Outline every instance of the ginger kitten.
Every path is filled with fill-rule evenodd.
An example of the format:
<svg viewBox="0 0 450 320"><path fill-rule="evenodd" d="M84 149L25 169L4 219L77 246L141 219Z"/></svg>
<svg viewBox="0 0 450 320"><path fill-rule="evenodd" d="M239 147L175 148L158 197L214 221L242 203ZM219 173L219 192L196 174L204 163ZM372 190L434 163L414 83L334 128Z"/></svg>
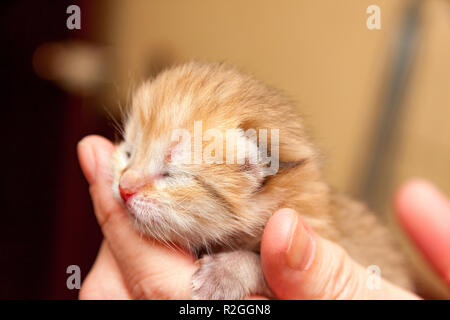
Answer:
<svg viewBox="0 0 450 320"><path fill-rule="evenodd" d="M135 92L124 130L124 141L119 144L113 157L113 190L116 196L127 208L137 228L143 233L171 246L183 247L199 257L200 267L193 277L193 299L238 299L250 294L272 295L265 282L258 253L262 233L267 220L277 209L288 207L296 210L315 232L343 246L354 259L364 266L376 265L381 268L383 277L406 288L411 288L411 281L402 257L395 247L391 235L363 205L335 192L322 180L317 151L308 139L300 118L293 110L292 103L277 91L225 64L189 63L163 71L153 80L145 83Z"/></svg>

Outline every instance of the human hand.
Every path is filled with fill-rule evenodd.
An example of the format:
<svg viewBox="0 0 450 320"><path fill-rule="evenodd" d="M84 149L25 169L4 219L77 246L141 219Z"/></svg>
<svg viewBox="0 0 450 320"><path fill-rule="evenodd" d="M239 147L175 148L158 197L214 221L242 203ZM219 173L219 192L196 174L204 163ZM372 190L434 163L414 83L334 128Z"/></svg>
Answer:
<svg viewBox="0 0 450 320"><path fill-rule="evenodd" d="M416 246L427 260L431 264L450 290L450 201L434 186L427 181L415 179L408 182L403 185L398 192L395 201L395 205L397 216L404 229Z"/></svg>
<svg viewBox="0 0 450 320"><path fill-rule="evenodd" d="M368 275L365 268L353 260L340 245L321 237L312 231L296 212L291 209L281 209L270 218L264 232L261 247L261 257L264 274L269 286L277 297L281 299L359 299L363 300L386 299L419 299L415 295L381 278L378 289L367 286Z"/></svg>
<svg viewBox="0 0 450 320"><path fill-rule="evenodd" d="M341 247L319 236L310 230L297 213L289 209L282 209L275 213L268 222L264 234L261 247L261 256L264 273L268 284L279 298L288 299L417 299L417 296L383 280L379 290L370 290L366 285L366 269L351 259ZM421 251L450 287L450 202L433 185L421 180L415 180L407 183L398 191L395 203L396 214L404 228Z"/></svg>
<svg viewBox="0 0 450 320"><path fill-rule="evenodd" d="M78 156L84 174L90 186L90 192L96 216L104 237L99 253L93 266L83 283L79 295L80 299L189 299L191 292L191 278L197 267L194 263L194 257L186 253L165 247L157 242L142 237L131 224L126 210L112 196L109 163L114 148L113 144L104 138L97 136L88 136L81 141L78 146Z"/></svg>

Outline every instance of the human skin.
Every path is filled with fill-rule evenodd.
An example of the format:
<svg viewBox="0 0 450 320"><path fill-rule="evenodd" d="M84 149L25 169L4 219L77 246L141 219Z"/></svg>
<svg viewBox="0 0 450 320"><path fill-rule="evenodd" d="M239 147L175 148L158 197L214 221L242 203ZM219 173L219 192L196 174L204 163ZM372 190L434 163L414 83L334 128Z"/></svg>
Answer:
<svg viewBox="0 0 450 320"><path fill-rule="evenodd" d="M410 181L401 188L397 194L395 200L395 209L397 213L397 217L404 229L416 246L422 253L426 259L434 268L438 274L450 289L450 200L445 196L432 184L424 180L416 179Z"/></svg>
<svg viewBox="0 0 450 320"><path fill-rule="evenodd" d="M95 262L83 283L79 295L80 299L189 299L191 295L191 278L197 267L194 257L184 252L170 249L159 243L142 237L133 227L126 211L113 197L108 169L110 156L114 149L114 144L104 138L97 136L88 136L78 144L78 154L81 167L88 182L96 216L103 233L104 239ZM366 285L366 270L351 259L341 247L313 233L296 212L289 209L283 209L276 212L269 221L265 229L261 245L261 256L264 273L269 286L280 299L417 299L417 296L383 280L379 290L369 290ZM411 186L406 185L397 196L396 206L400 220L405 226L406 231L415 239L420 250L431 250L429 254L425 254L448 282L449 266L448 256L440 260L437 248L430 249L431 242L411 219L427 219L428 215L415 208L412 214L408 199ZM430 223L431 228L441 228L447 226L447 233L438 231L429 233L440 235L440 243L444 243L441 250L449 250L450 207L442 195L433 210L438 220L439 215L447 215L440 223ZM412 181L412 186L416 188L412 195L417 198L417 185L424 182ZM259 299L265 298L253 296L248 298ZM429 208L422 204L421 210Z"/></svg>

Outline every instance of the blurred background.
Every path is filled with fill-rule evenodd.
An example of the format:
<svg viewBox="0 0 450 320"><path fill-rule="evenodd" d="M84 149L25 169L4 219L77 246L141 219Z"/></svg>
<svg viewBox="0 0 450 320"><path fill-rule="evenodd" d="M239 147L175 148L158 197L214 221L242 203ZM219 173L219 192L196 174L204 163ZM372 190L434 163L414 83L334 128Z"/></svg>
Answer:
<svg viewBox="0 0 450 320"><path fill-rule="evenodd" d="M111 117L117 117L118 105L126 105L135 86L142 80L173 64L192 60L229 62L282 90L296 101L299 111L304 117L314 141L323 150L325 177L332 185L366 202L395 229L418 272L419 287L431 297L445 298L450 296L433 271L411 247L392 219L392 196L402 182L411 177L426 177L450 196L450 1L446 0L339 0L153 1L149 0L47 1L2 1L1 10L1 80L3 116L2 131L2 207L0 229L0 299L75 299L79 293L66 287L68 265L79 265L84 279L95 258L102 237L91 207L87 184L83 178L76 157L76 144L84 135L96 133L115 139ZM366 23L371 15L365 11L371 4L380 7L381 29L369 30ZM67 23L74 11L66 11L71 4L80 7L80 29L68 29Z"/></svg>

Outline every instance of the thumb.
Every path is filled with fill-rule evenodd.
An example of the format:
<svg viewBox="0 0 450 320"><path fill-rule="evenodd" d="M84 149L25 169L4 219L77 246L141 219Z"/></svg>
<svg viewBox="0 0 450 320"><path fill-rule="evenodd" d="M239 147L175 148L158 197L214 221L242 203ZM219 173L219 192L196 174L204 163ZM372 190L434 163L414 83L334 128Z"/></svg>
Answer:
<svg viewBox="0 0 450 320"><path fill-rule="evenodd" d="M261 245L261 256L263 269L268 285L277 297L283 299L418 299L415 295L404 290L384 280L380 280L380 285L374 290L373 286L367 285L369 274L364 267L353 261L343 248L336 244L315 234L305 223L296 212L290 209L281 209L272 216L267 225L264 232Z"/></svg>
<svg viewBox="0 0 450 320"><path fill-rule="evenodd" d="M191 278L197 267L193 264L193 258L190 254L170 249L157 242L142 236L132 225L125 208L114 199L112 192L109 166L111 155L114 150L114 145L103 137L95 136L87 136L78 145L79 160L83 171L90 185L90 191L96 216L110 250L123 276L132 297L137 298L166 298L185 299L191 296L190 290Z"/></svg>

